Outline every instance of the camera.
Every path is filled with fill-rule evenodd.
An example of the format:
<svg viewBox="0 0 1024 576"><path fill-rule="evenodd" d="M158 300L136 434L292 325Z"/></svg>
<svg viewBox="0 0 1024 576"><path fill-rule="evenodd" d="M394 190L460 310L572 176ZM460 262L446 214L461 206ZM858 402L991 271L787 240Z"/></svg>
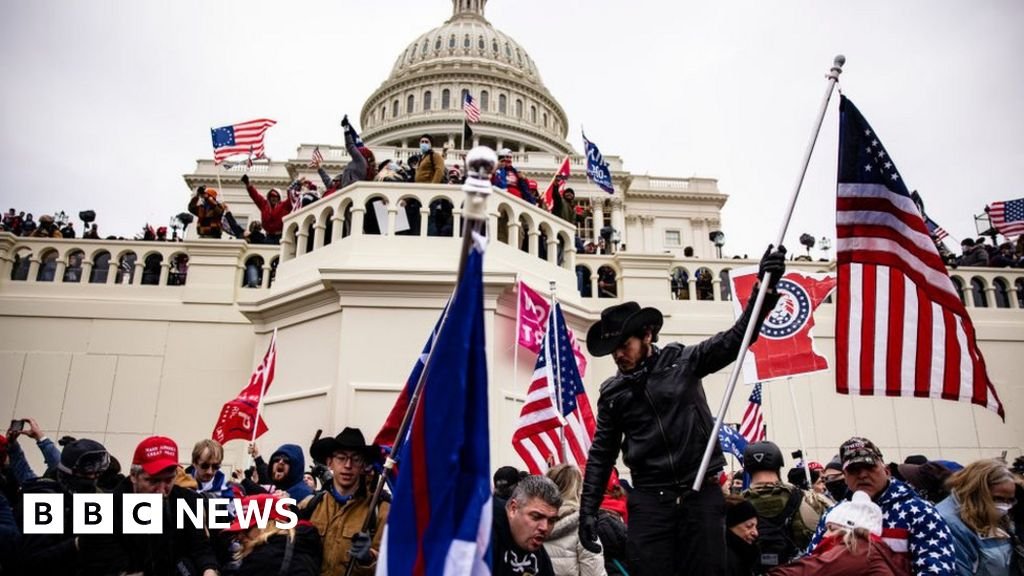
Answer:
<svg viewBox="0 0 1024 576"><path fill-rule="evenodd" d="M16 419L11 421L9 432L17 432L19 433L23 431L27 420Z"/></svg>
<svg viewBox="0 0 1024 576"><path fill-rule="evenodd" d="M802 450L797 450L792 452L791 453L791 457L794 459L802 459L803 457Z"/></svg>

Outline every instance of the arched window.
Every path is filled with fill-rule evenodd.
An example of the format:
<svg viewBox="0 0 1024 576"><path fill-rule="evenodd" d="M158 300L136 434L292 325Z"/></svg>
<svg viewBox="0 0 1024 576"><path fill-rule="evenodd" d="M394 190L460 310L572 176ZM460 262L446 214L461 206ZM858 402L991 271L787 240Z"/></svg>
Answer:
<svg viewBox="0 0 1024 576"><path fill-rule="evenodd" d="M1024 278L1019 278L1015 281L1014 285L1016 289L1016 296L1018 303L1018 308L1024 308Z"/></svg>
<svg viewBox="0 0 1024 576"><path fill-rule="evenodd" d="M424 38L422 45L421 53L424 57L427 54L428 50L428 40Z"/></svg>
<svg viewBox="0 0 1024 576"><path fill-rule="evenodd" d="M617 298L617 274L615 270L609 266L601 266L598 270L598 298Z"/></svg>
<svg viewBox="0 0 1024 576"><path fill-rule="evenodd" d="M499 101L498 112L501 114L507 114L507 98L505 94L499 94Z"/></svg>
<svg viewBox="0 0 1024 576"><path fill-rule="evenodd" d="M470 34L466 34L464 37L463 46L466 49L470 48L471 44Z"/></svg>
<svg viewBox="0 0 1024 576"><path fill-rule="evenodd" d="M713 294L713 275L710 269L703 267L697 270L695 280L695 285L697 300L704 300L709 301L714 299Z"/></svg>
<svg viewBox="0 0 1024 576"><path fill-rule="evenodd" d="M466 98L469 93L469 90L465 88L464 87L461 91L460 98L460 105L466 101Z"/></svg>
<svg viewBox="0 0 1024 576"><path fill-rule="evenodd" d="M428 236L447 236L449 237L454 235L454 227L453 206L451 202L442 198L433 200L429 204L427 230Z"/></svg>
<svg viewBox="0 0 1024 576"><path fill-rule="evenodd" d="M955 290L958 296L965 305L966 303L964 284L962 279L957 276L951 276L951 279L954 285Z"/></svg>
<svg viewBox="0 0 1024 576"><path fill-rule="evenodd" d="M974 305L980 308L988 307L987 295L985 290L984 281L978 277L971 278L970 286L973 297Z"/></svg>
<svg viewBox="0 0 1024 576"><path fill-rule="evenodd" d="M392 116L393 118L397 118L399 114L399 100L395 99L392 104Z"/></svg>
<svg viewBox="0 0 1024 576"><path fill-rule="evenodd" d="M138 256L133 252L127 252L121 256L119 260L117 274L115 279L115 283L120 284L132 284L134 279L135 265Z"/></svg>
<svg viewBox="0 0 1024 576"><path fill-rule="evenodd" d="M50 282L54 281L56 271L58 255L55 250L48 251L41 257L36 279L37 282Z"/></svg>
<svg viewBox="0 0 1024 576"><path fill-rule="evenodd" d="M247 288L257 288L261 287L263 278L263 271L264 261L262 257L258 255L253 255L246 260L245 265L245 272L243 276L242 287Z"/></svg>
<svg viewBox="0 0 1024 576"><path fill-rule="evenodd" d="M523 116L523 101L517 97L515 104L515 113L516 117L521 119Z"/></svg>
<svg viewBox="0 0 1024 576"><path fill-rule="evenodd" d="M995 289L995 304L997 308L1010 308L1010 297L1008 283L1000 277L993 280L993 286Z"/></svg>
<svg viewBox="0 0 1024 576"><path fill-rule="evenodd" d="M690 300L689 287L689 273L684 267L677 267L672 270L670 281L671 295L673 299L680 300Z"/></svg>
<svg viewBox="0 0 1024 576"><path fill-rule="evenodd" d="M149 255L145 257L141 283L142 285L158 285L163 261L163 256L157 252Z"/></svg>
<svg viewBox="0 0 1024 576"><path fill-rule="evenodd" d="M577 287L581 297L592 297L592 283L590 270L587 266L581 265L577 265L575 269L577 280Z"/></svg>
<svg viewBox="0 0 1024 576"><path fill-rule="evenodd" d="M485 41L483 36L482 35L478 37L478 50L482 52L485 50Z"/></svg>
<svg viewBox="0 0 1024 576"><path fill-rule="evenodd" d="M414 110L414 96L410 94L407 98L406 113L408 114L412 114Z"/></svg>
<svg viewBox="0 0 1024 576"><path fill-rule="evenodd" d="M167 281L167 286L185 286L187 279L189 256L181 251L171 256L170 261L170 266Z"/></svg>
<svg viewBox="0 0 1024 576"><path fill-rule="evenodd" d="M423 101L423 111L430 111L432 102L432 94L429 90L424 92Z"/></svg>
<svg viewBox="0 0 1024 576"><path fill-rule="evenodd" d="M728 270L723 270L719 273L720 283L720 292L722 301L731 301L732 299L730 279L730 275L731 271L727 269Z"/></svg>
<svg viewBox="0 0 1024 576"><path fill-rule="evenodd" d="M82 266L84 258L84 252L77 250L70 253L67 257L67 263L62 281L68 283L79 283L82 279Z"/></svg>
<svg viewBox="0 0 1024 576"><path fill-rule="evenodd" d="M543 125L546 129L547 128L549 124L548 114L546 112L542 114L543 121Z"/></svg>
<svg viewBox="0 0 1024 576"><path fill-rule="evenodd" d="M481 92L480 103L480 108L482 112L487 112L489 108L489 93L486 89Z"/></svg>
<svg viewBox="0 0 1024 576"><path fill-rule="evenodd" d="M92 269L90 273L89 283L101 284L105 284L107 281L109 273L109 266L111 257L110 253L104 251L94 256L94 260Z"/></svg>
<svg viewBox="0 0 1024 576"><path fill-rule="evenodd" d="M511 59L512 56L510 47L508 43L506 41L504 48L505 48L505 52L506 58Z"/></svg>
<svg viewBox="0 0 1024 576"><path fill-rule="evenodd" d="M536 124L538 119L537 109L535 105L531 105L531 120L530 118L531 123Z"/></svg>
<svg viewBox="0 0 1024 576"><path fill-rule="evenodd" d="M450 108L450 90L445 88L442 92L442 96L441 107L444 111Z"/></svg>
<svg viewBox="0 0 1024 576"><path fill-rule="evenodd" d="M454 49L456 45L456 39L454 34L453 34L449 36L448 47L450 49Z"/></svg>
<svg viewBox="0 0 1024 576"><path fill-rule="evenodd" d="M386 107L385 105L381 105L380 110L380 114L379 116L381 121L383 122L385 118L386 114Z"/></svg>

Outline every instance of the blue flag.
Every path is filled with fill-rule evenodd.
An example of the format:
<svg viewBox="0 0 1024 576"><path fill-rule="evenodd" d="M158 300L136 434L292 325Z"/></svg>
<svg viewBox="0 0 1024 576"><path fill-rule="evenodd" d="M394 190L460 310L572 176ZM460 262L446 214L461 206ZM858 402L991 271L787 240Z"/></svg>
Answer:
<svg viewBox="0 0 1024 576"><path fill-rule="evenodd" d="M588 140L583 133L583 139L587 161L587 173L588 179L598 185L601 189L610 194L614 193L614 188L609 168L597 146Z"/></svg>
<svg viewBox="0 0 1024 576"><path fill-rule="evenodd" d="M400 470L378 560L377 575L490 575L489 549L491 529L491 502L487 382L482 276L483 248L475 245L466 258L465 268L427 362L424 388L414 415L408 440L400 449Z"/></svg>
<svg viewBox="0 0 1024 576"><path fill-rule="evenodd" d="M742 466L743 462L743 453L748 443L746 439L731 425L723 424L719 431L719 441L721 449L725 452L733 454L739 461Z"/></svg>

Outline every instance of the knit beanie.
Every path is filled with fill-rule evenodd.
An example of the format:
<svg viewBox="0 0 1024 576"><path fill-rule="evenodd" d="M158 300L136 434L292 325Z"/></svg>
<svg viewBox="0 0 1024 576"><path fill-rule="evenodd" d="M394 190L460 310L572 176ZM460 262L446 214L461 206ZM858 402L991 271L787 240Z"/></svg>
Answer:
<svg viewBox="0 0 1024 576"><path fill-rule="evenodd" d="M757 512L753 505L748 500L743 500L728 507L726 514L726 521L727 527L733 527L757 516Z"/></svg>
<svg viewBox="0 0 1024 576"><path fill-rule="evenodd" d="M879 506L872 502L868 494L862 491L858 491L853 494L852 500L841 502L827 514L826 522L850 529L863 528L877 536L881 536L882 530L882 512Z"/></svg>

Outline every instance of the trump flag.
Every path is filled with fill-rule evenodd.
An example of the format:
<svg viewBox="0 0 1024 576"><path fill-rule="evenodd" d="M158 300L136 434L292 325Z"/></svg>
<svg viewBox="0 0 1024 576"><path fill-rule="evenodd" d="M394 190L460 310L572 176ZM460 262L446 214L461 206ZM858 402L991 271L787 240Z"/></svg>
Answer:
<svg viewBox="0 0 1024 576"><path fill-rule="evenodd" d="M827 358L816 352L811 332L814 326L813 312L836 287L836 276L829 274L813 274L789 271L780 280L777 288L780 298L775 308L768 315L755 342L749 349L750 354L744 359L744 381L749 384L827 370L829 366ZM730 277L735 315L739 317L746 306L757 280L757 266L733 269Z"/></svg>
<svg viewBox="0 0 1024 576"><path fill-rule="evenodd" d="M535 353L540 353L547 328L547 322L550 315L550 303L544 296L520 280L517 289L518 298L517 315L517 336L518 344ZM569 337L573 353L575 357L580 377L585 377L588 362L575 336L574 331L569 330Z"/></svg>
<svg viewBox="0 0 1024 576"><path fill-rule="evenodd" d="M250 378L249 384L241 391L237 397L224 405L211 436L216 441L222 444L229 440L240 439L250 442L267 432L268 427L259 412L259 405L265 392L273 382L276 365L276 328L265 356Z"/></svg>

